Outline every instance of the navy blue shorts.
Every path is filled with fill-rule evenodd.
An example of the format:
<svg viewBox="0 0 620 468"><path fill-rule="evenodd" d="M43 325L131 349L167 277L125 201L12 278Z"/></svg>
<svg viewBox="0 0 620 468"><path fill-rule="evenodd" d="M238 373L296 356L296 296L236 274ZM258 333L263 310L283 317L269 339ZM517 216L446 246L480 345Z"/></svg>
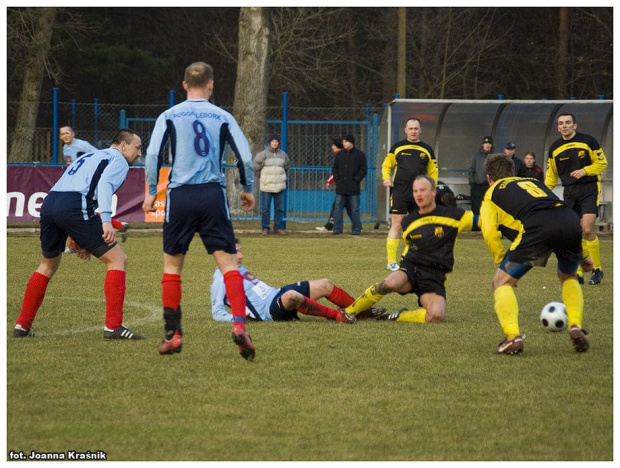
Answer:
<svg viewBox="0 0 620 468"><path fill-rule="evenodd" d="M117 244L109 245L102 239L103 232L101 219L94 212L92 206L86 210L84 205L86 202L81 194L77 192L56 192L52 191L45 198L41 207L41 213L40 223L41 229L40 238L42 254L45 258L55 258L64 251L67 238L71 237L78 246L85 249L98 258L113 248Z"/></svg>
<svg viewBox="0 0 620 468"><path fill-rule="evenodd" d="M574 211L566 207L560 207L547 210L543 210L533 213L523 222L525 231L518 245L508 252L499 267L514 278L519 279L534 266L545 266L552 252L556 255L558 262L558 267L564 274L571 274L575 272L582 259L582 246L581 242L582 234L579 218Z"/></svg>
<svg viewBox="0 0 620 468"><path fill-rule="evenodd" d="M294 284L290 284L282 287L277 295L272 301L269 312L274 321L281 321L300 320L297 314L297 310L287 310L283 305L281 299L282 294L290 290L296 291L308 298L310 297L310 287L308 281L302 281Z"/></svg>
<svg viewBox="0 0 620 468"><path fill-rule="evenodd" d="M403 259L400 264L400 270L406 274L409 281L412 285L412 290L408 293L401 293L401 295L415 293L418 297L418 303L421 307L420 298L424 293L434 293L446 299L446 291L445 287L446 277L446 273L435 268L427 266L416 265Z"/></svg>
<svg viewBox="0 0 620 468"><path fill-rule="evenodd" d="M166 205L166 217L163 229L163 240L164 252L170 255L186 254L195 233L199 234L208 253L212 254L216 251L222 251L232 254L236 254L235 238L232 224L229 213L225 190L219 183L205 183L207 184L186 185L175 188L168 191Z"/></svg>

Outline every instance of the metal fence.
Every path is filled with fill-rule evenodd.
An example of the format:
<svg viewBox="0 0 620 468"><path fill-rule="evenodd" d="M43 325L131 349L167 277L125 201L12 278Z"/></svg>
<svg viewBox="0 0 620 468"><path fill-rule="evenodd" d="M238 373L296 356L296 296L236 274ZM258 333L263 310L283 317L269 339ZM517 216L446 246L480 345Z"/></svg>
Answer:
<svg viewBox="0 0 620 468"><path fill-rule="evenodd" d="M384 107L373 109L369 105L363 108L302 108L288 105L287 93L283 93L283 106L268 108L265 136L273 132L282 136L282 144L291 158L292 164L285 199L287 210L287 220L322 220L328 217L335 194L325 186L330 175L333 157L330 147L332 139L351 133L356 136L356 146L367 154L368 174L363 184L360 199L362 218L367 222L374 222L377 215L376 203L375 168L377 157L377 130L379 119L377 112L382 112ZM173 104L176 96L172 93L159 104L131 105L100 103L97 99L90 103L78 103L74 100L62 101L56 91L54 102L41 102L40 106L31 157L20 161L9 161L9 163L41 163L62 164L62 143L58 139L58 128L68 124L76 131L76 137L90 142L99 148L108 147L114 134L121 128L130 128L140 134L145 144L149 141L156 117ZM233 183L229 183L229 202L235 219L259 219L259 207L249 214L240 209L240 200ZM9 102L8 107L8 132L10 136L19 103ZM237 176L235 166L226 166L227 180L233 182ZM258 181L256 181L256 197L258 201Z"/></svg>

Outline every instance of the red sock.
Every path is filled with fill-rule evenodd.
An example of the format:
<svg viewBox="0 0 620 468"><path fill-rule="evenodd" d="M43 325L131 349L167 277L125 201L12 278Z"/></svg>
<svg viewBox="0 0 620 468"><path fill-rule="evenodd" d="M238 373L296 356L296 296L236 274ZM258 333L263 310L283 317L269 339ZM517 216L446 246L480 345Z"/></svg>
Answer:
<svg viewBox="0 0 620 468"><path fill-rule="evenodd" d="M164 273L162 279L162 301L163 307L172 309L176 311L179 307L182 295L182 288L180 275Z"/></svg>
<svg viewBox="0 0 620 468"><path fill-rule="evenodd" d="M327 300L340 307L348 307L353 303L355 299L348 294L347 292L335 285L334 286L332 292L328 295L326 297Z"/></svg>
<svg viewBox="0 0 620 468"><path fill-rule="evenodd" d="M19 325L28 331L31 327L38 310L42 303L45 296L47 286L50 279L44 275L35 271L31 276L27 284L22 305L21 311L16 321L16 325Z"/></svg>
<svg viewBox="0 0 620 468"><path fill-rule="evenodd" d="M124 227L123 226L122 222L119 221L114 218L111 218L111 223L114 229L119 230L120 230Z"/></svg>
<svg viewBox="0 0 620 468"><path fill-rule="evenodd" d="M76 250L76 244L74 240L72 239L70 239L70 242L69 247L74 250Z"/></svg>
<svg viewBox="0 0 620 468"><path fill-rule="evenodd" d="M324 317L328 319L334 319L341 314L341 311L331 308L325 306L311 299L306 297L304 303L296 308L298 311L304 314L309 315Z"/></svg>
<svg viewBox="0 0 620 468"><path fill-rule="evenodd" d="M245 333L246 329L245 319L246 315L246 300L242 277L238 270L232 270L224 274L224 279L226 294L231 306L231 310L233 317L233 333L238 334Z"/></svg>
<svg viewBox="0 0 620 468"><path fill-rule="evenodd" d="M123 315L123 307L126 288L126 273L121 270L108 270L106 274L104 285L104 289L106 305L105 326L109 329L114 330L122 325Z"/></svg>

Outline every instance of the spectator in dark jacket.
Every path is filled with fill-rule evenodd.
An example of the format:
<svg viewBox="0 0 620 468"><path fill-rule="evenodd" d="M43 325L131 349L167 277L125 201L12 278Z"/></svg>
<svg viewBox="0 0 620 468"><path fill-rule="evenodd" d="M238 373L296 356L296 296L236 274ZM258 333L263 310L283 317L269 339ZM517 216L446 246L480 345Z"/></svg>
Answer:
<svg viewBox="0 0 620 468"><path fill-rule="evenodd" d="M542 168L535 164L536 156L533 151L529 151L524 155L523 164L520 170L516 175L520 177L524 177L535 178L540 181L543 181L543 172Z"/></svg>
<svg viewBox="0 0 620 468"><path fill-rule="evenodd" d="M479 214L480 209L484 195L489 187L484 169L484 164L487 156L493 151L493 140L491 136L485 136L482 141L482 145L479 151L473 156L468 173L468 177L470 186L471 204L471 208L474 214Z"/></svg>
<svg viewBox="0 0 620 468"><path fill-rule="evenodd" d="M519 173L523 166L523 162L521 159L517 158L515 154L516 150L516 144L513 142L509 142L505 144L504 150L504 154L511 158L515 166L515 174Z"/></svg>
<svg viewBox="0 0 620 468"><path fill-rule="evenodd" d="M352 234L357 235L361 234L362 228L359 205L360 205L360 184L367 174L367 168L366 155L360 150L355 147L355 140L353 135L349 134L343 137L343 145L344 149L337 153L335 157L332 172L335 180L336 188L336 198L335 202L333 235L343 234L343 213L345 205L348 203L350 210L350 217L352 224Z"/></svg>

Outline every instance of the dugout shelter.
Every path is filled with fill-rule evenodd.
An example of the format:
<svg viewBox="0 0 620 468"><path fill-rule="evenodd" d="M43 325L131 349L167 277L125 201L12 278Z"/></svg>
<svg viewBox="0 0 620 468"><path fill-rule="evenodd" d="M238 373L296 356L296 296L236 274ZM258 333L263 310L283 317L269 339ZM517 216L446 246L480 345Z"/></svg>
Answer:
<svg viewBox="0 0 620 468"><path fill-rule="evenodd" d="M468 170L473 155L479 151L483 137L489 135L494 139L494 152L503 152L504 144L511 141L516 144L516 156L522 159L526 151L533 151L537 156L536 162L545 172L548 150L551 144L561 136L557 131L557 116L562 113L574 113L578 124L578 132L592 135L602 146L608 161L608 167L602 176L601 205L599 224L600 228L607 228L613 223L612 210L613 182L613 101L608 100L440 100L396 99L389 104L380 124L379 129L376 168L377 185L382 187L380 167L392 144L404 138L405 121L413 116L420 120L422 128L421 140L433 146L438 162L440 179L450 185L457 194L469 195ZM389 222L389 189L378 189L377 208L379 220ZM559 184L553 191L562 198L562 188Z"/></svg>

